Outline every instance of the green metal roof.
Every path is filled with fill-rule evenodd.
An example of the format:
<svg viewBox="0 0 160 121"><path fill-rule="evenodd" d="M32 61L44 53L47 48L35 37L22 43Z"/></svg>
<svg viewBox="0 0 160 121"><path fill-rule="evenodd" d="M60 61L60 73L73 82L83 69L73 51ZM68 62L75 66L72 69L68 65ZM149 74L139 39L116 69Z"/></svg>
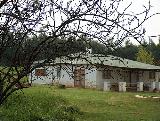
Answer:
<svg viewBox="0 0 160 121"><path fill-rule="evenodd" d="M134 69L151 70L160 70L160 66L150 65L152 64L147 64L131 60L127 59L125 59L118 57L110 55L105 56L103 55L93 54L95 55L91 54L78 54L80 55L76 54L78 55L73 55L68 57L64 57L56 58L57 59L53 62L56 64L60 63L63 64L77 64L81 65L85 64L102 65L110 66L115 67L125 68Z"/></svg>

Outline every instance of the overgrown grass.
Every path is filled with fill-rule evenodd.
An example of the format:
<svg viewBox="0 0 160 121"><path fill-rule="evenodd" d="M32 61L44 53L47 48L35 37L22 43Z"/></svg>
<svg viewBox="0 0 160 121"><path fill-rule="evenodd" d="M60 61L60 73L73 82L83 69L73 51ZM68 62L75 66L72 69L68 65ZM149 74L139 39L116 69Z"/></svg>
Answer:
<svg viewBox="0 0 160 121"><path fill-rule="evenodd" d="M20 92L15 93L11 96L9 98L0 108L0 119L3 121L50 121L69 121L67 120L73 121L77 119L80 114L79 108L75 106L70 104L64 97L56 95L53 94L54 90L49 88L38 87L34 87L29 89L24 89L23 92L19 91Z"/></svg>
<svg viewBox="0 0 160 121"><path fill-rule="evenodd" d="M1 119L10 121L27 120L38 120L38 118L42 120L47 120L52 119L53 121L57 118L57 121L64 120L70 120L91 121L160 121L160 99L154 99L150 98L144 99L139 99L134 96L138 94L140 95L151 96L160 96L160 93L131 93L107 92L99 91L88 89L78 89L74 88L60 89L54 87L44 86L37 86L32 88L24 89L24 94L19 92L11 96L8 100L0 109L0 113Z"/></svg>

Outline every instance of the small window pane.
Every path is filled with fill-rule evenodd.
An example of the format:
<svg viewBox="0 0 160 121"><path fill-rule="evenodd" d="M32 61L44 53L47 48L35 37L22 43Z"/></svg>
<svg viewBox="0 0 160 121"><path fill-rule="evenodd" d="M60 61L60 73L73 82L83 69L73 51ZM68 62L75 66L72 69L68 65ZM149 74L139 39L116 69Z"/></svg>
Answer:
<svg viewBox="0 0 160 121"><path fill-rule="evenodd" d="M35 75L38 76L46 76L46 72L45 69L36 69L35 71Z"/></svg>

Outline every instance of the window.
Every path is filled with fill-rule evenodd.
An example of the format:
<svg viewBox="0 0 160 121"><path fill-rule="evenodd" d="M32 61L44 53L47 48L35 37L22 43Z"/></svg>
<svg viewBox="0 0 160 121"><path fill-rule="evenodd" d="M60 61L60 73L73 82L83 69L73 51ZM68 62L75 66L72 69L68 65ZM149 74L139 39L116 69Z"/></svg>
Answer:
<svg viewBox="0 0 160 121"><path fill-rule="evenodd" d="M150 71L149 74L149 79L155 79L155 72L154 71Z"/></svg>
<svg viewBox="0 0 160 121"><path fill-rule="evenodd" d="M103 78L106 79L111 79L111 70L104 70L103 73Z"/></svg>
<svg viewBox="0 0 160 121"><path fill-rule="evenodd" d="M36 69L35 71L35 75L38 76L46 76L46 70L43 68L39 68L41 69Z"/></svg>

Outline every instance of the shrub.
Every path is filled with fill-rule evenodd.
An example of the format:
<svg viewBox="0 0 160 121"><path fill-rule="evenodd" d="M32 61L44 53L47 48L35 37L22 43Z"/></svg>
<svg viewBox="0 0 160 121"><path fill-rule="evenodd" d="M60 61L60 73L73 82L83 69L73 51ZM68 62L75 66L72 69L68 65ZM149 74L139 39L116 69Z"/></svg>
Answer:
<svg viewBox="0 0 160 121"><path fill-rule="evenodd" d="M58 108L54 114L54 118L53 116L54 121L56 120L57 121L75 121L81 113L79 108L76 106L62 106Z"/></svg>
<svg viewBox="0 0 160 121"><path fill-rule="evenodd" d="M75 114L81 114L80 109L76 106L72 105L74 106L71 105L71 106L66 107L65 111L68 112Z"/></svg>
<svg viewBox="0 0 160 121"><path fill-rule="evenodd" d="M42 118L37 116L33 116L33 115L28 119L31 121L46 121Z"/></svg>
<svg viewBox="0 0 160 121"><path fill-rule="evenodd" d="M12 120L13 121L75 121L78 117L80 111L78 107L70 105L69 106L69 102L64 98L60 96L56 96L51 93L48 91L32 91L28 93L15 93L9 97L7 101L0 107L0 119L6 121Z"/></svg>
<svg viewBox="0 0 160 121"><path fill-rule="evenodd" d="M67 88L66 87L65 85L61 84L60 85L59 83L58 88L63 89Z"/></svg>

